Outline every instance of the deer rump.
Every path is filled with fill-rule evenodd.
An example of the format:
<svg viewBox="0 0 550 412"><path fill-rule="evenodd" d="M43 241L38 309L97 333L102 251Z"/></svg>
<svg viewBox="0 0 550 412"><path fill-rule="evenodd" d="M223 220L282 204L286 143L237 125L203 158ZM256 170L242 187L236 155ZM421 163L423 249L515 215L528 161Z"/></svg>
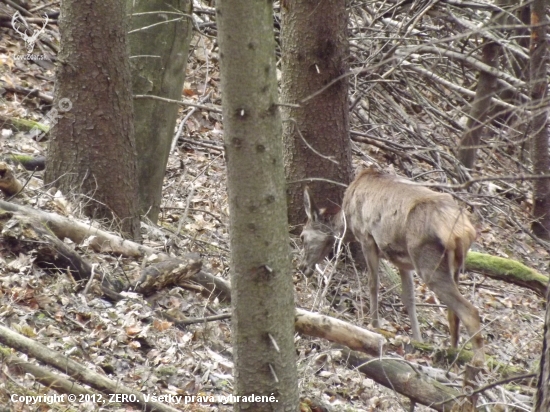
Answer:
<svg viewBox="0 0 550 412"><path fill-rule="evenodd" d="M370 309L373 326L379 327L378 316L379 258L383 257L396 265L400 273L402 284L402 300L411 320L411 327L414 339L421 341L414 299L414 287L412 271L416 272L449 310L448 315L452 346L457 347L459 323L463 322L471 339L475 354L474 364L484 364L483 340L480 334L480 320L478 310L460 294L457 286L459 269L463 266L465 256L476 234L466 211L462 211L449 194L438 193L420 185L397 176L380 173L371 168L361 172L346 190L341 210L334 215L316 207L308 189L304 191L304 204L309 218L302 233L305 252L303 265L306 275L312 273L315 265L327 255L336 237L343 236L348 239L350 234L360 243L369 268Z"/></svg>

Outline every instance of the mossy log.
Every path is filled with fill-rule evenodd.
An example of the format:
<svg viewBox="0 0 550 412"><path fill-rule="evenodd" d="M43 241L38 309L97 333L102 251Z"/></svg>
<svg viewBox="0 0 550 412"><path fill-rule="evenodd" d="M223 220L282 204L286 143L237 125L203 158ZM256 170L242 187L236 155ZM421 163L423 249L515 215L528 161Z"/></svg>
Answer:
<svg viewBox="0 0 550 412"><path fill-rule="evenodd" d="M3 123L4 127L8 127L15 131L23 131L27 132L33 129L37 129L42 132L46 133L49 131L50 127L41 123L34 121L15 117L11 117L5 116L0 115L0 121Z"/></svg>
<svg viewBox="0 0 550 412"><path fill-rule="evenodd" d="M23 154L10 153L2 157L2 159L10 163L22 165L26 170L33 171L41 171L45 169L46 162L46 158L43 156L35 156Z"/></svg>
<svg viewBox="0 0 550 412"><path fill-rule="evenodd" d="M467 255L465 265L466 271L471 271L478 272L486 276L531 289L537 293L540 297L545 297L547 285L549 280L548 277L541 274L518 261L494 256L477 252L470 251Z"/></svg>

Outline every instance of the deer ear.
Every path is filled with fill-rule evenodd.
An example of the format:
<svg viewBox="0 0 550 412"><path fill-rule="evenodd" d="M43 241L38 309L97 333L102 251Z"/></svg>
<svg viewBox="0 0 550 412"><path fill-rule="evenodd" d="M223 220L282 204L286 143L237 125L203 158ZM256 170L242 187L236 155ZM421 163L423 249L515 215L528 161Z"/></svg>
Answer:
<svg viewBox="0 0 550 412"><path fill-rule="evenodd" d="M314 221L318 220L319 214L319 212L314 203L312 197L311 192L308 186L306 186L304 190L304 206L306 214L309 220Z"/></svg>

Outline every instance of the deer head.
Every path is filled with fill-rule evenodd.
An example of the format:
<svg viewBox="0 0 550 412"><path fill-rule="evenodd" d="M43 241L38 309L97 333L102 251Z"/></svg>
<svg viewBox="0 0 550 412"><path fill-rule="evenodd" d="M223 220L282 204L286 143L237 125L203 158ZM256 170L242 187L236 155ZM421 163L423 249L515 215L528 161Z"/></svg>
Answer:
<svg viewBox="0 0 550 412"><path fill-rule="evenodd" d="M306 276L312 276L316 264L322 261L332 250L337 235L335 224L337 213L331 213L325 209L318 209L315 204L309 186L304 189L304 205L307 217L307 221L300 236L304 246L304 256L302 261L300 267Z"/></svg>

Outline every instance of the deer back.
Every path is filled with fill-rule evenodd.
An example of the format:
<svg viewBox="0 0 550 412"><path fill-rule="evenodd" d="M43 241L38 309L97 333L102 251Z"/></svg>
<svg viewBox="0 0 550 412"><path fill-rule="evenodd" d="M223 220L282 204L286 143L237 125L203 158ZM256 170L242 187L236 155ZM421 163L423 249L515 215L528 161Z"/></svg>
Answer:
<svg viewBox="0 0 550 412"><path fill-rule="evenodd" d="M401 268L407 270L418 269L422 262L414 262L410 250L429 243L448 255L450 265L455 269L461 266L465 255L475 237L475 230L469 220L467 212L460 209L450 195L436 192L406 179L368 169L360 173L348 188L345 194L343 204L347 227L360 242L371 237L378 247L388 259Z"/></svg>

